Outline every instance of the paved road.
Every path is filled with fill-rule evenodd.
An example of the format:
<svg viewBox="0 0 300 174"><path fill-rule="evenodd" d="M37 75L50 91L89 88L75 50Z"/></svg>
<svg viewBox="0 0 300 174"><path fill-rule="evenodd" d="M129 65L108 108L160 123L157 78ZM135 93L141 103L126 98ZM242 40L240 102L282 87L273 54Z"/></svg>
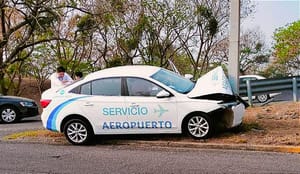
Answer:
<svg viewBox="0 0 300 174"><path fill-rule="evenodd" d="M285 90L287 91L282 91L280 95L279 93L279 95L274 97L274 101L293 101L293 94L291 90ZM298 90L297 97L298 97L298 101L300 101L300 90Z"/></svg>
<svg viewBox="0 0 300 174"><path fill-rule="evenodd" d="M177 148L149 147L140 147L125 145L103 144L99 144L92 146L52 145L35 143L24 143L0 141L0 173L9 174L26 174L31 173L35 174L52 173L64 174L89 173L176 173L300 173L300 154L269 153L233 150L220 150L187 148ZM34 118L29 118L24 122L13 124L0 124L1 137L10 133L31 129L43 128L38 116Z"/></svg>
<svg viewBox="0 0 300 174"><path fill-rule="evenodd" d="M119 146L111 144L99 144L92 146L52 145L44 144L37 144L0 141L0 173L9 174L26 174L31 173L35 174L52 173L64 174L79 173L167 173L300 173L300 154L271 153L233 150L217 150L207 149L185 148L139 147L134 147L126 145ZM4 136L16 132L43 128L39 117L26 118L22 123L10 124L0 124L0 139Z"/></svg>
<svg viewBox="0 0 300 174"><path fill-rule="evenodd" d="M260 103L256 100L257 99L253 100L253 104L257 106L263 105L273 102L279 102L288 101L292 102L293 100L293 94L291 90L283 90L285 91L281 91L280 94L277 95L273 98L269 100L265 103ZM297 98L298 96L298 101L300 101L300 89L298 92ZM248 98L242 98L245 100Z"/></svg>
<svg viewBox="0 0 300 174"><path fill-rule="evenodd" d="M38 144L12 144L1 142L0 147L1 151L0 156L0 169L1 173L17 174L30 173L64 173L68 174L75 173L132 173L228 173L300 173L300 154L269 153L244 151L198 149L160 148L146 147L140 148L125 146L103 145L99 145L87 147L71 146L65 146Z"/></svg>
<svg viewBox="0 0 300 174"><path fill-rule="evenodd" d="M43 128L42 123L40 117L41 116L36 116L38 117L33 117L25 118L18 123L10 124L4 124L0 122L0 140L3 136L18 132L21 132L27 130L41 129Z"/></svg>

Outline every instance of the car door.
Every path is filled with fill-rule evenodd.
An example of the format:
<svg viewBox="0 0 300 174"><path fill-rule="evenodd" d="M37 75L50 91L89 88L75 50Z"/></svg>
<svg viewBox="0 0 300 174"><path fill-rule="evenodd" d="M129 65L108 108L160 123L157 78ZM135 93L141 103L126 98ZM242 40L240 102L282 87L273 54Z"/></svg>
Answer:
<svg viewBox="0 0 300 174"><path fill-rule="evenodd" d="M177 106L176 97L171 95L172 96L161 98L157 98L156 95L164 89L156 84L152 82L145 79L132 77L128 77L125 81L127 89L127 95L125 99L125 104L127 109L127 121L122 123L123 129L125 129L132 133L166 133L177 132L178 127L177 122L178 124Z"/></svg>
<svg viewBox="0 0 300 174"><path fill-rule="evenodd" d="M98 79L85 84L81 86L80 90L80 94L91 95L90 97L84 98L81 100L84 112L85 117L87 117L94 128L94 134L108 134L119 133L123 131L117 126L115 124L117 121L122 122L126 121L126 116L121 112L121 108L125 108L125 101L124 96L121 96L121 78L104 78L102 79Z"/></svg>

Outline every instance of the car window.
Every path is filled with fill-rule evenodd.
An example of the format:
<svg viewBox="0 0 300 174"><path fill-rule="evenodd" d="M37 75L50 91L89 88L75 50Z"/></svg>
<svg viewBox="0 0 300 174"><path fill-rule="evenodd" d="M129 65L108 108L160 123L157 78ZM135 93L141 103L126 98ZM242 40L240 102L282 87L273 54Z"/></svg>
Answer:
<svg viewBox="0 0 300 174"><path fill-rule="evenodd" d="M163 89L157 85L151 82L144 79L136 78L128 78L126 79L128 90L128 95L131 96L156 96L159 91L163 90Z"/></svg>
<svg viewBox="0 0 300 174"><path fill-rule="evenodd" d="M79 94L92 95L114 96L120 96L121 94L121 79L119 78L107 78L105 79L101 79L95 80L91 82L86 83L75 88L70 91L70 92Z"/></svg>
<svg viewBox="0 0 300 174"><path fill-rule="evenodd" d="M91 83L87 83L87 84L82 85L80 89L80 94L91 95Z"/></svg>
<svg viewBox="0 0 300 174"><path fill-rule="evenodd" d="M91 89L92 87L92 95L96 95L111 96L120 96L121 94L121 79L119 78L107 78L105 79L101 79L93 81L92 82Z"/></svg>
<svg viewBox="0 0 300 174"><path fill-rule="evenodd" d="M86 83L82 85L76 87L69 92L79 94L91 95L91 83Z"/></svg>
<svg viewBox="0 0 300 174"><path fill-rule="evenodd" d="M150 77L158 81L171 88L180 93L181 93L185 94L189 92L194 88L195 84L191 81L171 71L161 69Z"/></svg>

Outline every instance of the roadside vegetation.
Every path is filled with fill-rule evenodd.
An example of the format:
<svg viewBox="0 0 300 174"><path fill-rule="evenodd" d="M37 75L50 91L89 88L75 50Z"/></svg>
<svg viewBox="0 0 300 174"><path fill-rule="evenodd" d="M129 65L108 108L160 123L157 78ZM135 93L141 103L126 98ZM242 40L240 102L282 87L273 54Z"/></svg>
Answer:
<svg viewBox="0 0 300 174"><path fill-rule="evenodd" d="M116 0L112 1L100 0L15 0L1 0L0 6L0 94L22 95L22 80L26 77L34 79L40 93L47 88L46 82L48 78L58 65L62 65L66 67L69 74L73 75L77 71L81 71L85 74L108 67L131 64L145 64L166 67L170 66L168 60L172 60L178 68L180 72L193 74L195 79L216 66L222 65L224 68L228 61L228 45L229 1L203 1L181 0L172 1L164 0ZM288 76L292 74L295 67L299 67L299 20L277 30L274 34L276 43L272 49L267 48L261 32L257 29L243 29L241 33L241 46L240 67L241 74L262 74L268 77ZM242 0L241 13L241 21L255 11L255 5L249 0Z"/></svg>

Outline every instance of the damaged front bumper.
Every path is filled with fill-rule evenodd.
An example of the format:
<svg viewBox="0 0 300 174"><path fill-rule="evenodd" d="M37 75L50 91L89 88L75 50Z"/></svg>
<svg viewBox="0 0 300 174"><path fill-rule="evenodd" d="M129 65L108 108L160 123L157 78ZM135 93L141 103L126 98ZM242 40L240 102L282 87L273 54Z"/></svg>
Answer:
<svg viewBox="0 0 300 174"><path fill-rule="evenodd" d="M238 104L230 107L225 107L223 111L223 117L222 119L224 124L226 128L230 128L235 127L241 124L244 116L245 110L245 105L241 103Z"/></svg>
<svg viewBox="0 0 300 174"><path fill-rule="evenodd" d="M222 126L223 127L228 128L232 128L238 126L242 123L245 112L245 109L249 106L248 103L243 100L237 95L215 95L215 98L210 95L209 97L207 96L204 98L208 99L208 98L216 100L216 99L223 100L218 104L222 107L210 113L215 119L220 120L220 122L219 122Z"/></svg>

